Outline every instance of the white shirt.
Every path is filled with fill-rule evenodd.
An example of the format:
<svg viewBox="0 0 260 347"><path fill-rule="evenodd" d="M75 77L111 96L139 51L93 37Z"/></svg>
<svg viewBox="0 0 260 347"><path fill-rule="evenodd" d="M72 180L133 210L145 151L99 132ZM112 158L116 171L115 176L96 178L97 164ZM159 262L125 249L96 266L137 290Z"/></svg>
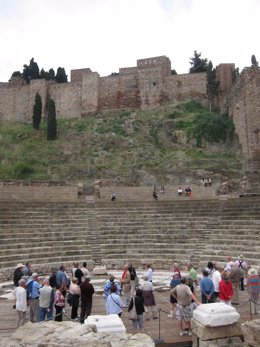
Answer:
<svg viewBox="0 0 260 347"><path fill-rule="evenodd" d="M27 297L25 288L19 286L13 291L13 295L16 301L16 309L19 311L27 312Z"/></svg>
<svg viewBox="0 0 260 347"><path fill-rule="evenodd" d="M153 274L153 270L150 268L149 268L146 273L145 276L146 276L148 281L152 282Z"/></svg>
<svg viewBox="0 0 260 347"><path fill-rule="evenodd" d="M217 270L216 270L213 272L212 279L214 286L214 290L215 292L219 292L219 283L221 279L221 275L219 271Z"/></svg>

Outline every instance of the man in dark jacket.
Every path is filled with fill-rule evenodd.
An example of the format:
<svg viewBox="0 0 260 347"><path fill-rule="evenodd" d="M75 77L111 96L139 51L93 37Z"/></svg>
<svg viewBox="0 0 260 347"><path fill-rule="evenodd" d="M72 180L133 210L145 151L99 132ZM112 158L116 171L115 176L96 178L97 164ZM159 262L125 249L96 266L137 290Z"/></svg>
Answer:
<svg viewBox="0 0 260 347"><path fill-rule="evenodd" d="M18 263L16 268L14 272L13 279L14 286L18 287L19 285L19 281L22 277L23 276L23 272L22 270L24 267L24 265L20 263Z"/></svg>
<svg viewBox="0 0 260 347"><path fill-rule="evenodd" d="M80 323L83 324L85 319L91 314L92 306L92 297L94 293L94 288L92 284L90 282L91 279L90 276L87 276L85 280L85 281L82 282L80 286L81 294L81 308L80 319Z"/></svg>

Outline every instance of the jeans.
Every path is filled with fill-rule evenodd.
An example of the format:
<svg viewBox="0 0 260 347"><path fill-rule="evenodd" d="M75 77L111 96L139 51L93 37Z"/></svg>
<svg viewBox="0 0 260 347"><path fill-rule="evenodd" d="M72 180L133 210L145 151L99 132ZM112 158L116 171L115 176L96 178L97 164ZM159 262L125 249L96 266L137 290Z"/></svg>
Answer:
<svg viewBox="0 0 260 347"><path fill-rule="evenodd" d="M39 308L39 315L38 322L45 321L46 316L47 316L47 320L52 320L53 318L53 309L46 308L40 307Z"/></svg>

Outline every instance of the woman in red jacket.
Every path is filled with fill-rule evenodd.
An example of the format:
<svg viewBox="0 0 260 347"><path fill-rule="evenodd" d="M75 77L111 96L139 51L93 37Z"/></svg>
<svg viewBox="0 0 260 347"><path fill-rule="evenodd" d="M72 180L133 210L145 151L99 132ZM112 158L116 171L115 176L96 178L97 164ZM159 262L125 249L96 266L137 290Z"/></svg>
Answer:
<svg viewBox="0 0 260 347"><path fill-rule="evenodd" d="M231 281L229 280L229 276L227 272L223 271L221 274L221 279L219 285L219 296L220 302L223 302L229 305L231 305L231 298L233 294L233 290Z"/></svg>

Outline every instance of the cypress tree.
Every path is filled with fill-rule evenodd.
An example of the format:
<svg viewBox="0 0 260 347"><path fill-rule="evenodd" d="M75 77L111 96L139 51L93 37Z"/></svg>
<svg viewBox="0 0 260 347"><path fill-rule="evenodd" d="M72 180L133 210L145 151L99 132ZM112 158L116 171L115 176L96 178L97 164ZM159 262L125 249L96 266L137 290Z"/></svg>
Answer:
<svg viewBox="0 0 260 347"><path fill-rule="evenodd" d="M37 92L35 96L35 102L33 108L33 114L32 118L33 122L33 128L35 129L39 129L41 121L42 109L42 102L41 97L38 92Z"/></svg>
<svg viewBox="0 0 260 347"><path fill-rule="evenodd" d="M57 129L56 114L56 110L55 103L53 99L49 99L48 102L48 109L47 128L47 140L55 140L57 136Z"/></svg>

